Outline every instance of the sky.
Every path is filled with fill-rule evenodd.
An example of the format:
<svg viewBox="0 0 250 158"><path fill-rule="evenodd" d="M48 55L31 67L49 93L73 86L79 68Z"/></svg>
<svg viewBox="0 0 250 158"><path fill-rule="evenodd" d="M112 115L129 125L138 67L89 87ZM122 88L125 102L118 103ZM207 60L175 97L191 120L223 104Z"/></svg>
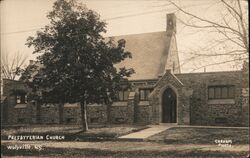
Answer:
<svg viewBox="0 0 250 158"><path fill-rule="evenodd" d="M88 8L93 10L100 14L101 18L107 22L107 33L103 36L111 36L142 33L162 31L166 31L166 14L171 13L175 13L178 19L184 20L188 18L179 12L165 0L85 0L81 0ZM7 54L11 59L17 51L27 57L26 66L30 60L35 59L36 55L32 54L33 48L29 48L25 45L26 39L30 36L34 36L37 31L49 23L49 21L46 17L46 15L52 8L54 0L4 0L0 2L1 12L1 54ZM192 72L205 71L204 69L196 69L203 64L206 59L198 59L190 60L190 51L208 45L211 39L216 38L215 34L184 26L180 21L177 21L177 32L176 36L177 40L177 45L179 52L179 56L182 72ZM221 7L216 0L190 0L180 1L178 0L177 3L185 9L197 15L218 21L221 14ZM236 69L235 65L219 65L208 67L206 67L206 71L216 71L234 70ZM209 61L217 62L223 60L224 56L219 58L209 59Z"/></svg>

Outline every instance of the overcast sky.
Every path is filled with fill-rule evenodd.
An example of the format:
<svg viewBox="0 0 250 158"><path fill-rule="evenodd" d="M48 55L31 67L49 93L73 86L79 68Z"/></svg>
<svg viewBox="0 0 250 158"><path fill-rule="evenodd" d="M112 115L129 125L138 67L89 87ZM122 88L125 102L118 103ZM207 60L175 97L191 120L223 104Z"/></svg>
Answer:
<svg viewBox="0 0 250 158"><path fill-rule="evenodd" d="M175 12L177 17L184 20L186 17L178 12L177 13L175 8L167 3L169 2L162 0L146 0L148 1L138 0L134 1L130 0L81 0L89 9L93 9L101 15L101 18L107 22L107 34L104 36L110 36L141 33L162 31L166 30L166 14ZM45 15L52 9L52 7L54 0L5 0L1 2L1 53L8 53L10 56L19 51L19 52L28 56L28 60L36 57L32 54L33 48L28 48L25 44L28 36L34 36L36 31L48 24L49 22ZM185 27L177 20L177 46L178 46L180 62L185 64L181 66L182 72L193 72L193 70L201 61L196 61L188 60L189 56L188 52L208 44L208 41L214 38L212 34L208 34L208 32L199 32L193 28ZM216 0L185 0L185 2L178 1L183 8L193 13L216 21L220 15L221 7ZM231 70L235 69L234 66L224 65L220 65L213 67L207 67L205 71L214 71ZM200 69L196 71L204 71ZM216 60L221 60L217 58Z"/></svg>

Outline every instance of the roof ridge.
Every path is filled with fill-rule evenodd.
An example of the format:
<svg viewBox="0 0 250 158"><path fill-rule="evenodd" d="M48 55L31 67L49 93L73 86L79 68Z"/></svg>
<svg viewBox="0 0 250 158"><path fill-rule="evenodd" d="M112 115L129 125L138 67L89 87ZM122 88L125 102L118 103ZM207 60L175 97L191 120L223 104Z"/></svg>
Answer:
<svg viewBox="0 0 250 158"><path fill-rule="evenodd" d="M163 32L167 33L167 31L152 31L154 32L150 32L138 33L132 33L119 35L107 36L103 37L106 38L118 37L123 36L132 36L143 35L148 34L161 33L165 33Z"/></svg>

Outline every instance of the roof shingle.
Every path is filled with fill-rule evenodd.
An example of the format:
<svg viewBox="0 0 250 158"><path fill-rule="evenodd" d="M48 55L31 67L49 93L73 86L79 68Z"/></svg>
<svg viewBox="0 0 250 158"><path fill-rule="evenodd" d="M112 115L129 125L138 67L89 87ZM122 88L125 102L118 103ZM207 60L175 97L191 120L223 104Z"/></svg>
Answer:
<svg viewBox="0 0 250 158"><path fill-rule="evenodd" d="M168 34L167 34L167 31L157 32L138 34L119 36L117 36L113 37L116 42L120 39L125 39L126 41L126 45L125 50L126 50L132 53L132 59L127 59L116 65L117 68L124 67L129 68L133 68L136 72L128 79L132 80L145 79L153 79L158 78L158 75L163 73L167 59L171 41L172 36Z"/></svg>

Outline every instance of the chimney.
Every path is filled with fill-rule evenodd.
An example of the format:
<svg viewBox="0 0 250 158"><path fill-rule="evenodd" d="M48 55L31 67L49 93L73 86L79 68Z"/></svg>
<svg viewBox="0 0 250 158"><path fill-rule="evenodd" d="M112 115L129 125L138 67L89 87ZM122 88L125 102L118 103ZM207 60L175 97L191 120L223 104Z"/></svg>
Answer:
<svg viewBox="0 0 250 158"><path fill-rule="evenodd" d="M172 73L172 69L166 69L166 73Z"/></svg>
<svg viewBox="0 0 250 158"><path fill-rule="evenodd" d="M176 33L176 17L174 13L169 13L171 14L167 14L167 29L166 29L168 34L171 34L172 36L172 33Z"/></svg>

